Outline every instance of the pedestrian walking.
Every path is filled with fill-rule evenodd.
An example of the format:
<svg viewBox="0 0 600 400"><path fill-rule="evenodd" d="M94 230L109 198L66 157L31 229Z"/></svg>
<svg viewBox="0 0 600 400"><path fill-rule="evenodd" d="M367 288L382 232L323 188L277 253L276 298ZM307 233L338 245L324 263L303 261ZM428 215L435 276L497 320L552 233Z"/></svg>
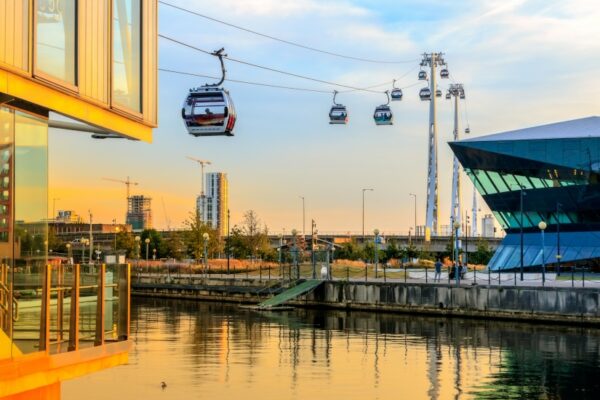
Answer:
<svg viewBox="0 0 600 400"><path fill-rule="evenodd" d="M437 260L434 266L435 266L435 269L434 282L439 282L441 278L442 263L441 263L440 259L437 259Z"/></svg>

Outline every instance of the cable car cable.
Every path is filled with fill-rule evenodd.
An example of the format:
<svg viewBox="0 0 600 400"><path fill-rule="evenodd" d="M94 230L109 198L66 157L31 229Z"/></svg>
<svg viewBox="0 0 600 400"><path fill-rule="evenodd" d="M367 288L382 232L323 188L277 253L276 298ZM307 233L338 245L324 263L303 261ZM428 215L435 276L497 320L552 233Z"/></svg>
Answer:
<svg viewBox="0 0 600 400"><path fill-rule="evenodd" d="M324 90L305 88L293 87L289 86L277 85L267 83L255 82L226 78L225 81L244 84L274 88L301 91L321 93L331 94L331 90ZM176 74L205 78L214 79L219 79L219 77L212 76L194 73L174 70L163 68L158 68L159 71Z"/></svg>
<svg viewBox="0 0 600 400"><path fill-rule="evenodd" d="M294 77L312 81L359 91L364 91L374 93L384 93L381 91L375 91L371 90L338 83L319 79L302 75L281 70L237 59L227 56L227 60L249 66ZM159 37L172 42L209 55L214 55L213 52L207 51L186 43L159 33Z"/></svg>
<svg viewBox="0 0 600 400"><path fill-rule="evenodd" d="M286 44L307 50L342 58L358 61L381 64L404 64L416 62L419 59L409 60L400 60L394 61L370 59L346 55L320 49L284 39L262 33L227 22L184 8L161 0L157 1L166 6L204 18L239 30Z"/></svg>

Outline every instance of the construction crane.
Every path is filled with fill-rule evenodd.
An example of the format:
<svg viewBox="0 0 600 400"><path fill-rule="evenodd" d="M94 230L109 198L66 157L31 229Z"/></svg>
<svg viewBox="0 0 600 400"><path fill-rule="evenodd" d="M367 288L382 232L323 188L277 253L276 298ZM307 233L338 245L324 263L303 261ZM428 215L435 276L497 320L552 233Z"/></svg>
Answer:
<svg viewBox="0 0 600 400"><path fill-rule="evenodd" d="M165 205L164 198L161 197L161 200L164 214L166 226L167 226L167 230L170 231L171 229L171 222L169 218L168 217L167 210Z"/></svg>
<svg viewBox="0 0 600 400"><path fill-rule="evenodd" d="M126 215L127 217L127 212L129 205L130 191L130 187L131 185L135 186L139 184L140 183L131 181L129 175L126 180L122 180L110 178L101 178L104 180L115 182L122 183L126 185Z"/></svg>
<svg viewBox="0 0 600 400"><path fill-rule="evenodd" d="M201 167L201 179L202 177L201 184L201 196L204 197L204 169L205 165L211 165L210 161L198 159L193 157L187 156L187 158L198 163Z"/></svg>

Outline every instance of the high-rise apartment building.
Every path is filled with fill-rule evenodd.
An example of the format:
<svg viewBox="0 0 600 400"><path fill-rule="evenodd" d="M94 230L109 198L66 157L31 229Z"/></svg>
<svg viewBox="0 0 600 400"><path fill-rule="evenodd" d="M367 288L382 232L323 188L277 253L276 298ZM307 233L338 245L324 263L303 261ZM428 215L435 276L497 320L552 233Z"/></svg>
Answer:
<svg viewBox="0 0 600 400"><path fill-rule="evenodd" d="M485 237L494 237L495 235L495 230L494 217L490 214L486 214L482 219L482 236Z"/></svg>
<svg viewBox="0 0 600 400"><path fill-rule="evenodd" d="M227 235L228 229L227 211L228 209L228 185L227 174L219 172L205 173L206 183L206 189L203 195L198 196L196 206L202 221L206 223L214 229L217 229L220 234L224 236Z"/></svg>
<svg viewBox="0 0 600 400"><path fill-rule="evenodd" d="M128 206L126 224L131 225L134 232L139 232L143 230L152 228L151 198L140 195L135 195L128 198Z"/></svg>

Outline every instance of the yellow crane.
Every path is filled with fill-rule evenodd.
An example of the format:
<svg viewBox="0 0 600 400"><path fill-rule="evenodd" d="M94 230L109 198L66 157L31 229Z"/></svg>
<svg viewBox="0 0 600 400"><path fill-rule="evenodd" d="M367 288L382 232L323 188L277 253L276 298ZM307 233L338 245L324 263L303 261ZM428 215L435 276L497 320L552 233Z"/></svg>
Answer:
<svg viewBox="0 0 600 400"><path fill-rule="evenodd" d="M211 165L211 162L207 160L203 160L188 156L187 157L187 158L198 163L201 167L201 179L202 177L201 184L201 195L203 198L204 194L204 169L205 165Z"/></svg>
<svg viewBox="0 0 600 400"><path fill-rule="evenodd" d="M130 187L131 185L135 186L140 184L140 183L131 181L129 175L126 180L123 180L111 178L101 178L104 180L115 182L122 183L126 185L126 215L127 217L127 212L129 205L130 191Z"/></svg>

